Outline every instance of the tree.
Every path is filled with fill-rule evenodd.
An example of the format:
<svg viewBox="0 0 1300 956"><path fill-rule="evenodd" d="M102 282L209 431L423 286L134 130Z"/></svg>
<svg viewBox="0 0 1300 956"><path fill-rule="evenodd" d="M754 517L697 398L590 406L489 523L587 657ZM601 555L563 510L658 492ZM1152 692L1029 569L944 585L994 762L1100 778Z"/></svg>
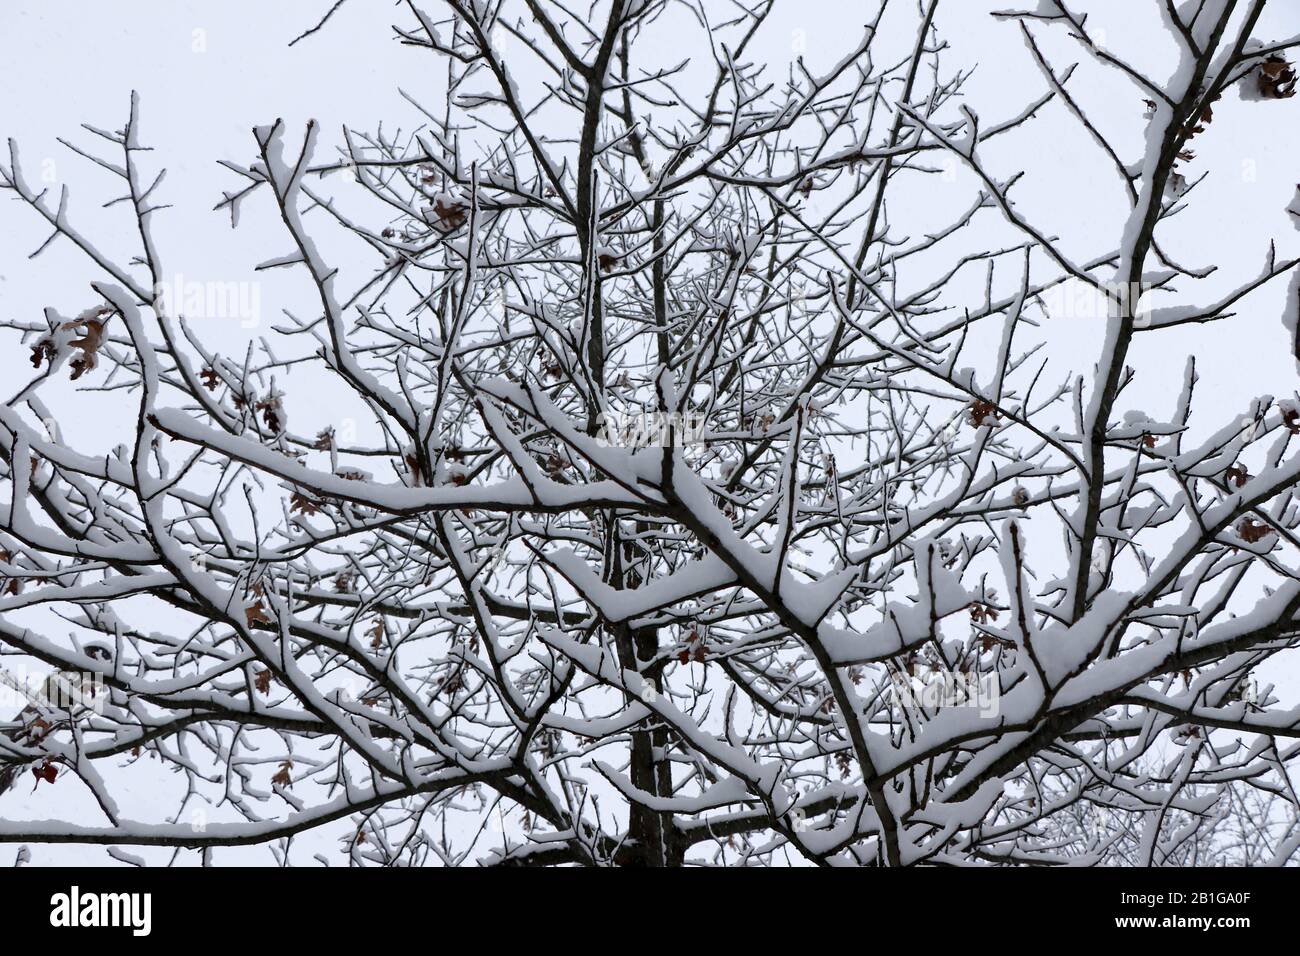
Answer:
<svg viewBox="0 0 1300 956"><path fill-rule="evenodd" d="M1262 267L1200 306L1212 270L1179 264L1177 214L1199 199L1192 138L1213 136L1214 109L1277 110L1295 92L1289 40L1261 34L1266 0L1163 3L1152 45L1177 61L1170 75L1121 58L1090 28L1082 0L997 12L1041 71L1042 87L1012 106L969 102L969 70L950 65L939 0L875 6L852 52L822 70L797 57L783 76L750 54L775 9L668 0L602 0L584 17L551 0L405 2L397 39L446 67L446 96L411 135L347 130L327 157L316 125L255 129L255 153L217 209L270 208L287 245L264 269L289 269L315 290L314 314L288 317L241 357L205 346L168 276L150 226L166 207L132 104L126 127L77 150L116 178L135 230L129 259L103 250L57 199L31 185L13 145L0 183L87 258L86 312L4 323L31 348L33 374L0 409L3 479L0 643L14 659L103 677L95 708L36 707L0 744L4 778L86 790L97 819L0 823L0 840L192 849L338 847L352 863L592 865L1288 862L1300 841L1291 771L1300 719L1256 672L1300 641L1298 404L1265 396L1238 411L1196 406L1195 358L1170 409L1155 418L1128 403L1134 342L1223 320L1251 293L1297 270L1265 242ZM1105 246L1080 255L1019 206L1003 142L1027 165L1047 115L1086 132L1124 222ZM1081 291L1101 304L1097 369L1046 369L1037 312ZM117 400L136 424L134 444L105 453L64 443L58 408ZM1072 46L1131 95L1101 116L1059 52ZM183 782L166 808L118 805L124 779ZM1244 841L1234 823L1247 806L1271 823ZM315 402L326 393L355 411L323 422ZM73 631L19 625L21 610Z"/></svg>

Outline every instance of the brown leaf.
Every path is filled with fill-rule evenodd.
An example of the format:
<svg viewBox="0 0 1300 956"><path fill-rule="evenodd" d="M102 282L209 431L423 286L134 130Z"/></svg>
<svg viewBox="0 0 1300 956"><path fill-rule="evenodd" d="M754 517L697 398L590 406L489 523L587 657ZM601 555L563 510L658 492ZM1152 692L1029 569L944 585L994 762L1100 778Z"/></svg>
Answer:
<svg viewBox="0 0 1300 956"><path fill-rule="evenodd" d="M1297 74L1286 59L1278 54L1272 54L1258 67L1257 80L1259 93L1266 99L1279 99L1290 98L1296 94Z"/></svg>
<svg viewBox="0 0 1300 956"><path fill-rule="evenodd" d="M271 777L271 783L277 786L289 788L292 786L291 770L294 764L289 760L285 760L279 766L279 770Z"/></svg>
<svg viewBox="0 0 1300 956"><path fill-rule="evenodd" d="M999 412L994 404L984 399L979 399L972 403L968 410L968 420L972 426L978 427L985 425L990 417L996 421L999 417Z"/></svg>
<svg viewBox="0 0 1300 956"><path fill-rule="evenodd" d="M47 339L42 339L32 346L31 362L34 368L39 368L45 360L52 362L57 355L57 351L52 342Z"/></svg>
<svg viewBox="0 0 1300 956"><path fill-rule="evenodd" d="M981 633L976 640L982 651L990 651L998 647L1012 649L1016 646L1013 641L985 633Z"/></svg>
<svg viewBox="0 0 1300 956"><path fill-rule="evenodd" d="M678 654L679 661L684 664L694 661L701 663L707 662L708 656L703 636L697 628L692 628L686 635L684 648Z"/></svg>
<svg viewBox="0 0 1300 956"><path fill-rule="evenodd" d="M266 616L265 609L260 599L254 602L245 608L246 625L250 628L254 627L259 624L269 625L271 623L270 619Z"/></svg>
<svg viewBox="0 0 1300 956"><path fill-rule="evenodd" d="M1267 525L1247 517L1242 519L1236 529L1240 537L1247 543L1256 543L1271 533L1271 528Z"/></svg>
<svg viewBox="0 0 1300 956"><path fill-rule="evenodd" d="M464 685L459 670L446 678L439 686L437 693L441 694L444 692L454 695L463 689Z"/></svg>
<svg viewBox="0 0 1300 956"><path fill-rule="evenodd" d="M108 319L79 319L63 324L62 329L81 329L85 331L81 337L71 340L69 345L80 350L83 354L70 363L72 370L71 379L76 380L87 371L94 369L97 365L97 353L102 343L104 331Z"/></svg>
<svg viewBox="0 0 1300 956"><path fill-rule="evenodd" d="M314 515L319 513L321 509L318 502L299 492L296 491L292 493L290 501L290 514L299 513L307 515Z"/></svg>
<svg viewBox="0 0 1300 956"><path fill-rule="evenodd" d="M42 763L31 769L37 780L37 787L42 779L52 785L55 781L58 773L56 765L48 758L45 758Z"/></svg>
<svg viewBox="0 0 1300 956"><path fill-rule="evenodd" d="M1238 465L1234 465L1225 471L1225 479L1228 483L1233 485L1238 488L1243 487L1251 477L1248 471L1244 466Z"/></svg>
<svg viewBox="0 0 1300 956"><path fill-rule="evenodd" d="M1293 407L1287 406L1281 409L1283 421L1289 432L1294 435L1300 434L1300 411Z"/></svg>
<svg viewBox="0 0 1300 956"><path fill-rule="evenodd" d="M418 457L416 455L407 453L404 457L404 461L409 471L413 486L418 487L423 486L424 483L423 474Z"/></svg>
<svg viewBox="0 0 1300 956"><path fill-rule="evenodd" d="M43 740L50 730L51 726L48 722L38 716L28 727L29 744L34 745Z"/></svg>
<svg viewBox="0 0 1300 956"><path fill-rule="evenodd" d="M218 386L220 382L219 378L215 370L209 367L201 369L200 376L203 386L210 391L214 391Z"/></svg>
<svg viewBox="0 0 1300 956"><path fill-rule="evenodd" d="M441 197L435 201L432 210L438 221L437 226L444 231L452 231L464 225L467 219L467 208L457 201L445 202Z"/></svg>
<svg viewBox="0 0 1300 956"><path fill-rule="evenodd" d="M269 693L272 676L272 672L268 669L262 669L257 672L254 677L254 686L260 693L265 694Z"/></svg>
<svg viewBox="0 0 1300 956"><path fill-rule="evenodd" d="M257 402L255 407L262 412L262 416L266 426L271 433L278 434L281 429L281 420L279 415L280 405L278 398L269 398Z"/></svg>

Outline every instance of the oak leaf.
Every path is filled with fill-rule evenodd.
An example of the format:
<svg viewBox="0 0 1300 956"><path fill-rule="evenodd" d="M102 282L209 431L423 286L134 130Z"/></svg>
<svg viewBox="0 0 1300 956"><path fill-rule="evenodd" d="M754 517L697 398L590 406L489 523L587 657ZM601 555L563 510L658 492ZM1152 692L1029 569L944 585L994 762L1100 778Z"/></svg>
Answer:
<svg viewBox="0 0 1300 956"><path fill-rule="evenodd" d="M272 784L281 787L292 787L291 771L293 766L292 760L285 760L280 764L278 769L271 779Z"/></svg>
<svg viewBox="0 0 1300 956"><path fill-rule="evenodd" d="M426 213L431 211L437 221L435 225L443 231L452 231L464 225L467 219L467 208L461 203L440 197L430 209L426 209Z"/></svg>
<svg viewBox="0 0 1300 956"><path fill-rule="evenodd" d="M69 345L81 351L81 356L72 360L70 364L72 370L71 379L76 380L83 374L97 367L97 353L102 344L104 331L108 318L99 319L78 319L64 324L62 328L66 330L83 329L83 336L70 340Z"/></svg>
<svg viewBox="0 0 1300 956"><path fill-rule="evenodd" d="M291 514L296 513L307 515L314 515L319 513L321 509L318 502L299 492L296 491L292 493L290 501L290 510Z"/></svg>
<svg viewBox="0 0 1300 956"><path fill-rule="evenodd" d="M1255 543L1266 537L1271 531L1270 527L1264 523L1255 521L1250 518L1243 518L1236 529L1239 536L1247 543Z"/></svg>
<svg viewBox="0 0 1300 956"><path fill-rule="evenodd" d="M250 628L254 627L259 624L269 625L271 623L270 619L266 616L265 609L260 599L258 599L245 608L246 625Z"/></svg>
<svg viewBox="0 0 1300 956"><path fill-rule="evenodd" d="M1278 54L1272 54L1258 67L1257 80L1259 93L1266 99L1279 99L1290 98L1296 94L1297 74L1286 59Z"/></svg>
<svg viewBox="0 0 1300 956"><path fill-rule="evenodd" d="M993 403L983 399L979 399L972 403L968 410L968 420L972 426L979 427L988 423L988 419L998 420L999 412Z"/></svg>

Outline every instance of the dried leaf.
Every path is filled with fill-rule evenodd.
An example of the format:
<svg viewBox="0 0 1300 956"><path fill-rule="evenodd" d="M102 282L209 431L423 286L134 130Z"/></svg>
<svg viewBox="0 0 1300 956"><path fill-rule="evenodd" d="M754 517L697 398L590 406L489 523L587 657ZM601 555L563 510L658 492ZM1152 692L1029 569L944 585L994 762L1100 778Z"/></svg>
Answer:
<svg viewBox="0 0 1300 956"><path fill-rule="evenodd" d="M972 403L968 410L968 420L973 427L980 427L988 423L990 418L996 421L999 416L999 412L993 403L983 399L979 399Z"/></svg>
<svg viewBox="0 0 1300 956"><path fill-rule="evenodd" d="M305 495L296 491L292 493L290 501L290 512L299 514L312 515L318 514L321 510L320 503Z"/></svg>
<svg viewBox="0 0 1300 956"><path fill-rule="evenodd" d="M288 788L292 786L291 770L294 764L289 760L285 760L280 765L276 773L272 776L271 781L272 785Z"/></svg>
<svg viewBox="0 0 1300 956"><path fill-rule="evenodd" d="M278 434L282 428L281 405L279 397L272 397L257 402L255 407L262 412L262 416L267 429L274 434Z"/></svg>
<svg viewBox="0 0 1300 956"><path fill-rule="evenodd" d="M268 625L272 622L266 615L266 610L259 598L245 608L246 625L250 628L257 626L259 624Z"/></svg>
<svg viewBox="0 0 1300 956"><path fill-rule="evenodd" d="M1266 99L1279 99L1290 98L1296 94L1297 74L1286 59L1278 54L1272 54L1259 67L1257 73L1257 82L1259 93Z"/></svg>
<svg viewBox="0 0 1300 956"><path fill-rule="evenodd" d="M27 727L28 735L29 745L34 745L40 743L48 734L52 725L42 718L38 717Z"/></svg>
<svg viewBox="0 0 1300 956"><path fill-rule="evenodd" d="M411 478L412 485L416 487L424 486L423 470L421 469L418 457L412 453L408 453L404 455L404 460Z"/></svg>
<svg viewBox="0 0 1300 956"><path fill-rule="evenodd" d="M462 227L467 220L467 207L456 201L452 200L448 201L440 197L435 201L432 212L437 221L435 225L446 233Z"/></svg>
<svg viewBox="0 0 1300 956"><path fill-rule="evenodd" d="M76 380L83 374L97 367L97 353L102 344L104 331L108 318L101 319L79 319L63 324L62 329L82 329L84 334L80 337L70 341L69 345L81 351L81 356L72 360L70 364L72 371L71 379Z"/></svg>
<svg viewBox="0 0 1300 956"><path fill-rule="evenodd" d="M57 355L57 350L52 342L47 339L42 339L32 346L31 362L34 368L38 368L46 361L53 362Z"/></svg>
<svg viewBox="0 0 1300 956"><path fill-rule="evenodd" d="M1267 525L1247 517L1242 519L1236 529L1239 536L1247 543L1256 543L1270 534L1272 529Z"/></svg>
<svg viewBox="0 0 1300 956"><path fill-rule="evenodd" d="M1284 406L1281 410L1284 424L1292 435L1300 435L1300 410L1290 406Z"/></svg>

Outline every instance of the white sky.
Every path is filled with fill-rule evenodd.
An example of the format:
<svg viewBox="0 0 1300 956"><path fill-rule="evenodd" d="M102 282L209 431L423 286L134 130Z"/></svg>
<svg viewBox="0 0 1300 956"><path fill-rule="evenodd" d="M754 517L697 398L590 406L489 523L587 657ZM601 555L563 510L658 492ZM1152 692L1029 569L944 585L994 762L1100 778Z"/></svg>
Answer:
<svg viewBox="0 0 1300 956"><path fill-rule="evenodd" d="M238 181L216 161L250 162L254 152L251 128L282 116L295 131L310 117L323 123L322 156L339 141L339 127L411 127L420 121L398 88L437 107L446 69L427 52L397 45L387 24L410 22L405 10L380 0L350 0L321 33L288 50L286 44L327 10L331 0L94 0L7 0L0 40L0 134L17 139L28 179L72 187L71 213L104 250L121 258L136 250L123 210L98 208L115 195L111 178L56 143L57 136L93 146L81 123L116 129L125 121L131 89L140 91L143 140L155 149L147 165L169 169L160 197L175 206L155 220L167 275L214 281L257 279L264 323L284 307L310 311L310 290L302 276L281 272L253 275L254 264L286 250L261 198L247 205L239 231L211 207ZM1204 302L1261 270L1271 238L1282 256L1300 256L1300 236L1286 210L1300 183L1300 98L1280 103L1241 102L1235 92L1226 95L1209 130L1196 140L1192 174L1210 173L1166 246L1187 265L1218 264L1223 276L1172 301ZM1142 371L1130 397L1158 417L1172 406L1189 352L1201 362L1199 408L1214 427L1262 393L1292 396L1300 385L1281 321L1284 280L1246 299L1238 319L1141 337L1129 361ZM1024 132L984 154L1001 175L1030 171L1016 194L1023 210L1080 260L1116 246L1123 196L1102 155L1059 108L1053 107ZM1018 4L983 0L947 0L936 19L957 61L976 68L966 99L988 124L1012 115L1046 88L1013 23L995 21L987 12ZM47 234L32 212L5 196L0 205L0 316L38 321L45 305L73 315L94 301L87 283L100 277L63 241L35 261L26 259ZM755 49L755 58L786 59L802 38L810 66L833 61L856 41L866 5L854 0L783 0ZM1171 46L1153 42L1156 0L1077 0L1116 51L1160 74L1172 65ZM1078 94L1133 160L1140 142L1142 101L1134 87L1084 64ZM131 434L131 421L103 413L102 399L77 395L63 382L64 433L86 451L105 451ZM1086 376L1102 329L1092 318L1056 318L1047 327L1058 378L1069 368ZM72 813L72 795L44 787L33 795L5 797L0 816L57 818ZM0 352L0 380L9 396L31 375L27 351L9 340ZM230 354L261 331L215 319L199 331ZM1259 34L1278 37L1300 33L1300 5L1275 2ZM33 847L36 862L105 861L103 849ZM1084 56L1049 31L1039 31L1061 66ZM323 426L339 413L329 394L311 394L310 407ZM670 31L660 31L658 52L667 63L681 58ZM949 206L933 179L926 202ZM154 795L141 791L135 797L148 807ZM517 80L531 78L521 58ZM13 851L0 846L0 866Z"/></svg>

